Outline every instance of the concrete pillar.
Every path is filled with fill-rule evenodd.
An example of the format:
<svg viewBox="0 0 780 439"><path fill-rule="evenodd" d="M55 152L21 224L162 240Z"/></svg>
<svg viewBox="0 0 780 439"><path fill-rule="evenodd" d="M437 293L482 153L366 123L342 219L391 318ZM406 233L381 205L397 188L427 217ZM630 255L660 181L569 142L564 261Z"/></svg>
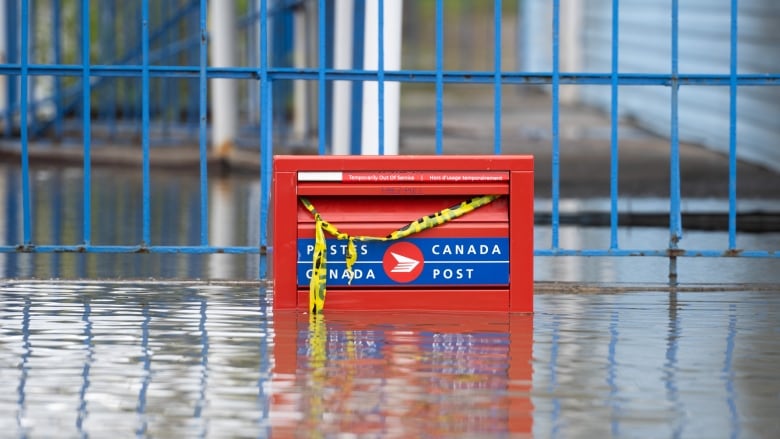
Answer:
<svg viewBox="0 0 780 439"><path fill-rule="evenodd" d="M565 2L566 8L561 7L560 26L560 65L561 71L570 72L581 72L583 67L583 60L584 42L582 25L584 18L584 8L582 0L570 0ZM560 99L562 103L571 104L578 102L579 98L579 87L566 86L560 88Z"/></svg>
<svg viewBox="0 0 780 439"><path fill-rule="evenodd" d="M340 155L350 154L351 148L351 109L352 83L348 81L334 81L333 85L332 122L332 137L331 142L333 154ZM334 69L351 69L353 65L353 54L354 14L354 0L341 0L335 3L334 44Z"/></svg>
<svg viewBox="0 0 780 439"><path fill-rule="evenodd" d="M308 103L306 81L297 80L293 82L293 98L294 102L293 109L292 133L295 140L302 142L305 140L309 128L308 123L307 104ZM293 45L293 63L296 68L302 68L306 67L307 32L306 29L307 21L306 16L307 12L305 7L297 7L293 14L294 30Z"/></svg>
<svg viewBox="0 0 780 439"><path fill-rule="evenodd" d="M403 2L399 0L385 0L383 4L384 8L384 55L383 62L384 70L399 70L401 66L402 20L402 10ZM378 103L379 95L377 82L369 81L363 83L362 146L362 155L371 155L378 154L379 126L379 119ZM384 154L389 155L397 155L399 148L400 82L384 82ZM365 9L364 70L378 70L378 0L366 0Z"/></svg>
<svg viewBox="0 0 780 439"><path fill-rule="evenodd" d="M7 43L6 34L7 30L6 25L6 16L7 0L0 0L0 63L7 63L6 45ZM3 75L0 75L0 113L4 112L7 107L7 76Z"/></svg>
<svg viewBox="0 0 780 439"><path fill-rule="evenodd" d="M545 0L524 0L519 11L521 17L519 23L521 31L519 32L520 68L525 71L539 72L552 71L552 21L553 13L552 2ZM559 71L564 72L581 72L583 67L583 58L584 42L583 35L584 5L582 0L563 0L560 5L559 28ZM562 86L559 92L560 103L571 104L578 102L580 88L572 86Z"/></svg>
<svg viewBox="0 0 780 439"><path fill-rule="evenodd" d="M212 147L217 157L226 157L232 149L238 132L238 117L237 84L235 80L227 79L211 79L210 84L211 89L212 139ZM236 49L236 17L234 1L217 1L213 0L209 2L210 24L210 34L209 48L212 67L235 67L237 58Z"/></svg>
<svg viewBox="0 0 780 439"><path fill-rule="evenodd" d="M212 246L230 246L235 245L235 231L233 226L236 222L236 204L233 199L235 188L230 179L220 179L213 182L209 191L210 206L209 213L209 241ZM232 274L232 265L231 257L223 254L212 254L208 256L209 277L215 279L229 279Z"/></svg>

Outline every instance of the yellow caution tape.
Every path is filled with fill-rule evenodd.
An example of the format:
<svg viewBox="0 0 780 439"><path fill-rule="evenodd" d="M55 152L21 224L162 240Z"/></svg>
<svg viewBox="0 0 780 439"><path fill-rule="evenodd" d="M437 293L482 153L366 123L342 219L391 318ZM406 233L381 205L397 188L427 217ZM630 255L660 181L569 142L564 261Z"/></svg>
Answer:
<svg viewBox="0 0 780 439"><path fill-rule="evenodd" d="M418 219L406 225L384 237L360 236L354 236L341 232L333 225L323 220L321 216L308 199L301 197L300 201L313 216L315 220L315 242L313 256L313 268L310 282L309 309L313 314L321 313L324 307L327 277L326 262L327 247L325 235L326 231L339 240L347 240L346 259L346 270L350 285L354 275L352 268L357 259L355 241L391 241L400 239L443 224L464 215L497 199L501 195L486 195L475 197L435 213Z"/></svg>

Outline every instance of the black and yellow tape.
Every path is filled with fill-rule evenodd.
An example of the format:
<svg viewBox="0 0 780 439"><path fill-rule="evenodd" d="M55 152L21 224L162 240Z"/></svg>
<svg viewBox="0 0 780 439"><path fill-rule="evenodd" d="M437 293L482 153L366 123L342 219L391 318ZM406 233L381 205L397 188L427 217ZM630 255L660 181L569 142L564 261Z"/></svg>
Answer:
<svg viewBox="0 0 780 439"><path fill-rule="evenodd" d="M308 199L301 197L300 201L313 216L315 220L315 242L313 254L313 267L309 291L309 309L313 315L322 312L325 302L327 276L326 261L327 248L325 234L327 232L339 240L347 240L346 258L346 269L350 285L353 278L352 267L357 259L357 254L355 241L391 241L400 239L443 224L464 215L497 199L501 195L485 195L475 197L435 213L418 219L383 237L361 236L351 236L338 230L335 226L328 222L323 220L320 214Z"/></svg>

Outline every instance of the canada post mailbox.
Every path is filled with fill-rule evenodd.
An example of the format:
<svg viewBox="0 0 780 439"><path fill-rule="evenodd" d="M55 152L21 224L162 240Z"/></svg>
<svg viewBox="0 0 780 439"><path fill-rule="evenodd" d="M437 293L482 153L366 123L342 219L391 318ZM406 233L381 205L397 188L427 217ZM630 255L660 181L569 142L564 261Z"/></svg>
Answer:
<svg viewBox="0 0 780 439"><path fill-rule="evenodd" d="M327 286L326 309L361 310L453 310L533 312L533 156L276 156L274 160L271 228L272 244L269 254L273 283L274 309L308 309L310 284L315 273ZM317 270L313 258L317 248L327 262L322 271ZM347 237L354 237L352 253ZM355 260L348 264L350 252Z"/></svg>

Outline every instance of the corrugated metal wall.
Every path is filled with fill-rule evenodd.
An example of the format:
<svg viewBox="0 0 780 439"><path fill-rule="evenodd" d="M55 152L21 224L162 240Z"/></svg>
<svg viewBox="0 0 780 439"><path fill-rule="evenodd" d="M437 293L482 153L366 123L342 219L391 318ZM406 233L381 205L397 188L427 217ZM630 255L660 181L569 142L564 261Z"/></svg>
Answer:
<svg viewBox="0 0 780 439"><path fill-rule="evenodd" d="M619 36L618 47L619 69L621 73L671 73L672 0L620 0L619 5ZM679 2L679 73L684 74L728 74L730 66L730 0L687 0ZM561 0L561 71L611 72L612 0ZM780 87L741 86L738 91L737 110L737 151L740 158L780 170ZM780 72L780 3L776 0L743 0L738 7L738 74ZM679 94L679 132L681 141L698 143L727 154L729 145L729 88L723 86L683 85ZM670 135L670 88L655 86L621 86L619 97L619 113L660 135ZM524 23L529 24L523 31L526 68L533 70L549 70L551 2L543 0L526 0ZM575 93L582 102L609 110L610 92L603 87L583 87ZM579 33L576 46L566 46L566 33ZM569 19L575 26L563 26L565 15L580 12L582 16ZM565 55L568 51L576 62L567 65Z"/></svg>

